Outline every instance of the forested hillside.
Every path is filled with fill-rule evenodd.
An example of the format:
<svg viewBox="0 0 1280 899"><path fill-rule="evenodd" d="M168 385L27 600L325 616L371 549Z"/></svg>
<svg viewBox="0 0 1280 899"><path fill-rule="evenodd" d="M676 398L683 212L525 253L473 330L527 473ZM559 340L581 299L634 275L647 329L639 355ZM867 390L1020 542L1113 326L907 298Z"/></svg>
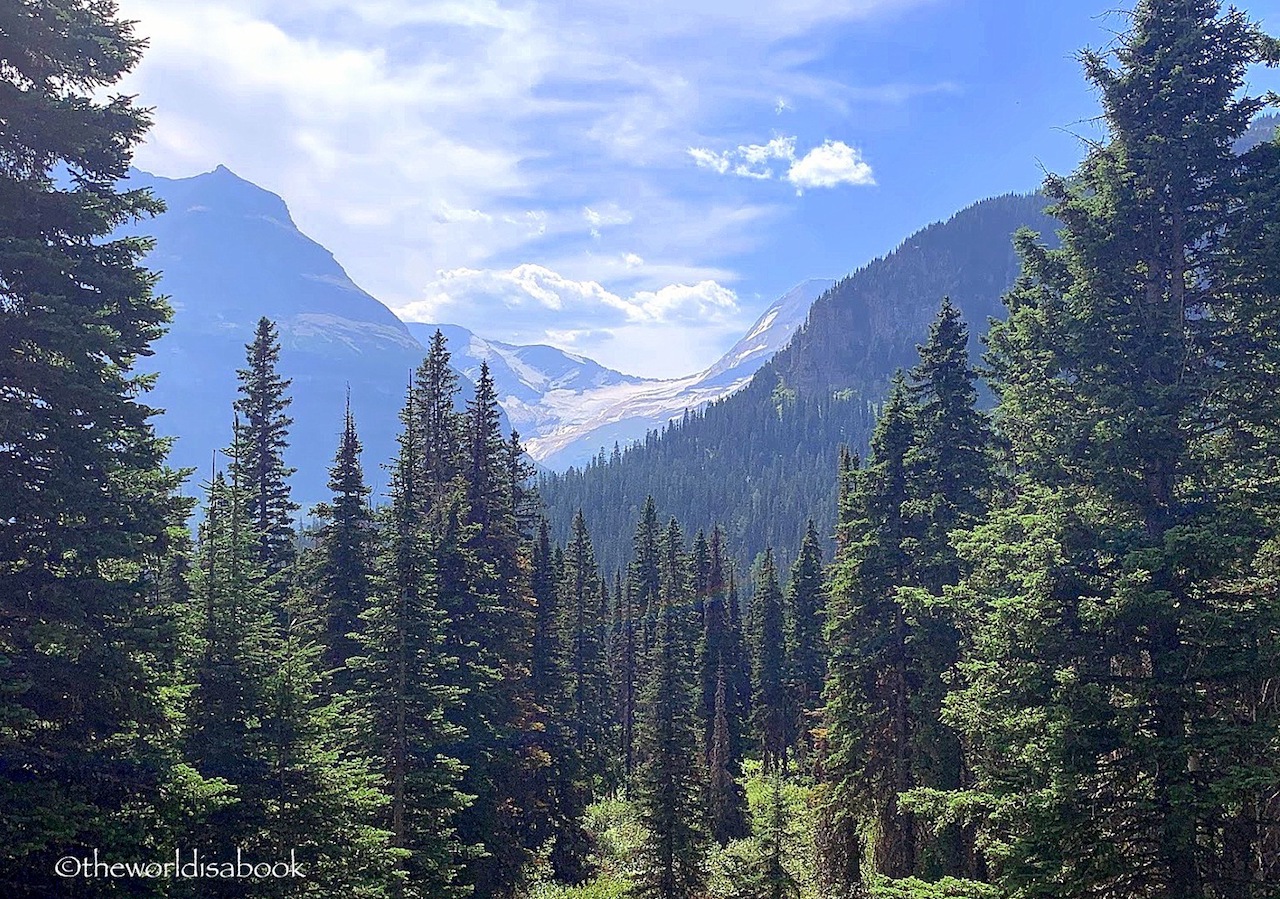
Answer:
<svg viewBox="0 0 1280 899"><path fill-rule="evenodd" d="M944 297L949 297L981 334L988 319L1004 315L1001 298L1018 277L1019 261L1011 236L1025 226L1053 241L1056 224L1045 212L1043 195L1008 195L983 201L906 239L898 249L841 280L813 304L807 324L740 392L649 437L641 444L601 456L586 468L545 476L538 485L561 540L574 513L581 508L598 527L600 560L609 571L621 564L626 544L620 536L650 494L662 511L700 528L720 522L732 556L749 562L768 546L795 546L811 516L825 537L833 534L835 472L841 445L863 453L894 371L910 366ZM976 357L982 350L976 339L969 349Z"/></svg>

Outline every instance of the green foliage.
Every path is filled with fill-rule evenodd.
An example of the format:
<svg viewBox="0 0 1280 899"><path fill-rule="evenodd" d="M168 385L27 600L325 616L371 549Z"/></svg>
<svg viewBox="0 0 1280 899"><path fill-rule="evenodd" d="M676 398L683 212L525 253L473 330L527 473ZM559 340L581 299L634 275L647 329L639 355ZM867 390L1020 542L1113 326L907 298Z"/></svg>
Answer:
<svg viewBox="0 0 1280 899"><path fill-rule="evenodd" d="M1003 313L1000 299L1016 279L1020 263L1009 238L1022 225L1052 236L1056 223L1044 214L1044 195L1006 195L985 200L907 238L895 251L860 268L817 300L795 338L738 393L648 435L634 446L604 452L583 468L541 478L539 485L558 541L567 539L573 514L581 508L596 529L597 559L607 572L620 567L628 554L630 529L649 495L662 515L675 515L692 533L721 524L726 556L744 565L772 546L777 554L799 546L810 517L825 540L833 533L832 474L843 445L863 455L894 372L912 366L942 297L949 295L968 321L981 324ZM795 395L779 407L775 394ZM780 556L780 566L795 560Z"/></svg>
<svg viewBox="0 0 1280 899"><path fill-rule="evenodd" d="M255 531L256 557L268 575L278 579L292 563L294 555L293 513L299 508L290 498L288 480L295 470L284 465L283 456L288 444L288 429L293 420L284 413L292 401L286 392L291 382L279 376L276 369L280 351L278 330L273 322L263 316L257 324L253 341L246 347L247 367L238 371L239 395L235 403L237 416L235 441L239 449L232 458L233 474L243 492L248 524Z"/></svg>
<svg viewBox="0 0 1280 899"><path fill-rule="evenodd" d="M172 539L190 507L174 497L180 477L163 466L167 445L155 435L144 398L153 381L143 361L170 318L169 306L151 292L156 278L138 263L150 244L139 238L111 239L115 229L161 210L147 191L117 190L150 118L131 98L107 93L138 61L143 42L110 4L68 0L37 0L0 8L0 233L0 572L5 624L0 629L0 771L0 880L16 895L50 895L66 885L52 874L55 859L101 845L141 857L171 824L166 796L191 798L192 780L177 759L173 689L176 685Z"/></svg>

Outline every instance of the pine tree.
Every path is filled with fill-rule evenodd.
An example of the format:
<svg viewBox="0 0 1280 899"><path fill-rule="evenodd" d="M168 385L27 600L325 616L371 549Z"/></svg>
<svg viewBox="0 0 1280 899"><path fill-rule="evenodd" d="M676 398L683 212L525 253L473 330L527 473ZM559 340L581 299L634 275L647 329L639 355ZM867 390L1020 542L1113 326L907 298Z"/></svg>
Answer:
<svg viewBox="0 0 1280 899"><path fill-rule="evenodd" d="M958 310L945 298L925 344L919 348L920 361L910 374L914 427L913 444L906 457L910 497L903 513L911 520L910 574L899 595L910 620L914 682L912 701L912 780L926 790L960 790L964 785L964 764L958 732L942 722L942 705L948 681L959 659L959 637L953 611L942 598L944 589L955 584L965 570L950 540L953 531L974 526L985 514L993 480L990 433L986 417L977 407L976 376L969 362L967 329ZM973 828L950 820L918 832L916 874L929 880L948 875L983 877L985 866L975 850Z"/></svg>
<svg viewBox="0 0 1280 899"><path fill-rule="evenodd" d="M365 483L360 462L361 447L348 399L343 430L328 484L334 501L318 510L325 523L318 536L314 569L311 574L312 594L322 617L325 649L322 659L325 669L336 673L335 692L342 692L351 686L350 676L344 671L348 659L359 652L358 632L361 626L360 616L369 603L373 558L373 516L368 504L369 489Z"/></svg>
<svg viewBox="0 0 1280 899"><path fill-rule="evenodd" d="M252 529L245 522L247 503L233 470L230 484L219 471L209 484L192 577L192 598L199 615L192 620L194 641L189 704L186 715L185 756L203 777L227 785L225 800L216 804L199 829L206 846L218 852L261 848L268 818L266 789L271 780L268 758L262 747L260 715L270 706L269 680L274 662L273 634L275 615Z"/></svg>
<svg viewBox="0 0 1280 899"><path fill-rule="evenodd" d="M621 775L623 785L630 785L634 764L634 728L636 711L638 676L638 651L637 614L629 585L623 586L620 570L616 575L615 592L615 610L611 641L611 680L613 687L615 724L618 735L622 766Z"/></svg>
<svg viewBox="0 0 1280 899"><path fill-rule="evenodd" d="M722 663L718 668L713 706L713 726L709 744L707 786L707 810L710 836L722 846L751 833L745 791L736 779L729 725L725 668Z"/></svg>
<svg viewBox="0 0 1280 899"><path fill-rule="evenodd" d="M145 358L170 318L169 306L151 293L155 277L138 264L150 244L142 238L112 238L117 228L162 210L146 190L116 190L150 121L129 96L99 98L138 62L143 44L111 4L45 0L6 6L0 13L0 89L4 95L0 149L0 406L0 591L5 609L0 651L6 662L0 708L0 766L8 773L0 790L0 879L18 895L57 893L67 884L53 875L54 860L67 853L108 846L121 855L143 857L147 842L167 825L155 802L162 792L182 793L165 688L171 685L174 624L153 588L173 532L190 506L173 498L179 478L163 469L166 443L156 437L143 398L153 379L145 374ZM64 164L72 187L59 189L52 174Z"/></svg>
<svg viewBox="0 0 1280 899"><path fill-rule="evenodd" d="M619 728L624 765L624 779L629 783L638 765L636 727L640 691L648 668L647 657L656 625L660 579L657 512L653 499L648 497L644 506L633 539L633 557L628 567L624 591L624 611L617 655L619 671L615 679L618 692Z"/></svg>
<svg viewBox="0 0 1280 899"><path fill-rule="evenodd" d="M702 607L702 631L699 643L699 672L701 691L700 715L703 720L703 743L707 755L706 760L710 766L716 719L716 697L727 660L727 620L723 555L718 527L713 532L710 542L704 540L701 531L695 541L695 565L703 571L696 579L706 595ZM731 748L727 743L723 750L728 754ZM725 762L732 764L731 756L726 755ZM728 721L726 710L726 730Z"/></svg>
<svg viewBox="0 0 1280 899"><path fill-rule="evenodd" d="M500 415L492 379L484 365L462 420L463 469L459 489L443 497L443 518L434 524L448 652L457 659L448 683L466 692L467 700L450 717L467 734L458 756L466 768L461 788L476 798L457 818L459 838L466 844L484 848L468 860L461 878L480 896L505 896L521 883L537 846L536 828L528 824L539 797L533 794L536 779L530 774L542 761L529 736L533 723L529 699L534 606L529 587L527 547L512 490L512 451L500 432Z"/></svg>
<svg viewBox="0 0 1280 899"><path fill-rule="evenodd" d="M467 734L447 717L463 703L464 693L448 682L447 673L456 660L449 658L441 637L443 618L439 597L442 578L422 536L426 504L422 482L420 419L411 382L401 419L403 428L391 480L391 504L384 516L374 590L359 633L363 654L352 662L358 676L357 707L366 750L378 763L390 798L384 819L395 846L408 853L401 863L405 878L395 895L402 897L448 897L467 893L459 881L459 868L464 852L456 831L456 819L469 798L458 789L463 773L452 747Z"/></svg>
<svg viewBox="0 0 1280 899"><path fill-rule="evenodd" d="M269 576L277 578L291 566L294 558L294 537L292 515L299 507L291 501L288 480L295 470L284 465L284 458L291 419L285 413L292 400L286 393L291 382L280 377L277 371L280 349L278 332L273 322L264 317L258 321L253 341L246 346L247 366L237 372L239 395L235 403L240 433L235 438L243 450L231 461L236 468L235 477L243 488L248 514L247 524L254 529L258 548L256 555Z"/></svg>
<svg viewBox="0 0 1280 899"><path fill-rule="evenodd" d="M654 641L648 658L637 723L637 739L642 760L638 776L638 800L646 836L640 881L640 895L669 899L689 899L700 894L705 880L703 858L705 838L703 808L704 790L698 740L699 725L696 714L697 688L691 644L689 576L678 525L673 521L664 532L659 553L659 593L652 614L655 619Z"/></svg>
<svg viewBox="0 0 1280 899"><path fill-rule="evenodd" d="M573 735L574 748L584 761L591 781L598 786L602 784L607 773L609 742L609 697L606 647L602 640L605 611L601 601L600 580L585 520L580 514L573 521L571 543L567 546L561 592L562 632L564 639L566 690L569 701L567 712Z"/></svg>
<svg viewBox="0 0 1280 899"><path fill-rule="evenodd" d="M1112 63L1097 53L1084 54L1086 76L1100 89L1108 132L1070 179L1050 178L1045 187L1064 226L1062 249L1047 250L1023 233L1024 275L1009 297L1010 320L992 332L991 357L1000 402L996 418L1019 468L1010 498L961 541L961 558L975 568L955 594L964 616L964 686L949 702L950 718L974 748L975 791L1000 829L991 842L993 877L1009 893L1027 895L1049 883L1065 898L1141 891L1150 897L1265 896L1280 886L1280 871L1265 857L1275 844L1274 769L1264 762L1279 733L1274 707L1260 701L1257 667L1275 665L1275 619L1270 578L1274 526L1256 515L1271 504L1246 458L1250 438L1224 404L1234 387L1266 384L1267 369L1230 337L1253 314L1239 293L1253 280L1243 274L1274 261L1235 257L1235 235L1252 227L1233 143L1263 102L1241 92L1248 64L1280 55L1242 14L1206 0L1138 3Z"/></svg>
<svg viewBox="0 0 1280 899"><path fill-rule="evenodd" d="M810 735L812 718L821 705L821 696L825 673L825 648L822 635L822 612L824 604L824 582L821 544L814 521L809 520L798 556L793 566L785 599L787 722L787 741L801 759L810 757Z"/></svg>
<svg viewBox="0 0 1280 899"><path fill-rule="evenodd" d="M730 563L727 569L726 629L725 642L727 682L727 710L732 759L737 766L746 753L752 710L751 656L742 617L736 571Z"/></svg>
<svg viewBox="0 0 1280 899"><path fill-rule="evenodd" d="M428 510L435 510L443 501L445 494L455 487L454 480L462 471L462 423L456 408L458 389L458 378L451 366L447 342L440 330L433 333L428 352L416 374L414 406L419 417L416 429L421 445L419 480Z"/></svg>
<svg viewBox="0 0 1280 899"><path fill-rule="evenodd" d="M825 688L828 754L823 763L827 783L823 792L825 833L822 838L829 888L844 894L861 884L862 834L867 829L873 834L871 861L876 872L891 877L907 877L915 871L916 824L912 815L899 808L899 794L913 788L910 753L912 737L912 672L907 615L897 599L897 587L907 583L909 559L904 545L910 537L902 509L909 499L906 460L913 441L913 423L905 379L897 377L874 433L868 467L858 473L851 491L842 504L841 546L831 569L827 615L828 676Z"/></svg>
<svg viewBox="0 0 1280 899"><path fill-rule="evenodd" d="M784 679L786 662L784 635L783 598L771 549L767 549L756 579L756 594L753 600L755 626L753 637L754 728L759 743L764 770L768 773L786 768L788 752L788 718Z"/></svg>

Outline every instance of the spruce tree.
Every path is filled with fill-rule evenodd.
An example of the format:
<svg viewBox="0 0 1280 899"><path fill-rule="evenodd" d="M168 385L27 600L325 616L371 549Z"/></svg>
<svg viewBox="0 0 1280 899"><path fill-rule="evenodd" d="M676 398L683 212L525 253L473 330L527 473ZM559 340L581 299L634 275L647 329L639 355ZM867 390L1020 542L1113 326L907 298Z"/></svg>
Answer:
<svg viewBox="0 0 1280 899"><path fill-rule="evenodd" d="M106 94L139 61L143 43L110 3L46 0L0 9L0 191L0 448L0 591L5 609L0 651L6 662L0 708L0 767L8 773L0 790L0 879L19 895L57 893L67 885L52 873L57 857L107 845L122 856L145 857L145 841L166 826L154 802L164 789L177 796L173 732L164 692L172 683L173 622L152 587L188 505L173 499L179 478L164 469L165 442L156 437L143 398L152 381L144 361L171 316L166 302L151 293L155 278L138 263L150 242L111 236L120 227L162 210L146 190L117 190L150 119L130 98ZM54 174L64 166L69 187L59 187Z"/></svg>
<svg viewBox="0 0 1280 899"><path fill-rule="evenodd" d="M235 477L243 489L248 513L247 523L255 531L257 546L256 558L270 577L277 578L291 566L294 558L294 536L292 515L299 507L291 501L288 480L295 470L284 465L284 453L287 448L288 429L292 422L285 411L292 402L286 391L292 382L277 373L280 350L278 331L274 323L264 316L258 321L253 339L246 347L246 368L237 371L239 395L235 403L238 433L236 439L242 450L233 458Z"/></svg>
<svg viewBox="0 0 1280 899"><path fill-rule="evenodd" d="M647 658L656 624L660 586L659 537L656 507L651 497L647 497L633 540L633 556L629 564L624 589L624 611L618 652L619 670L615 680L618 692L619 728L626 780L630 780L637 767L636 721L641 690L648 667Z"/></svg>
<svg viewBox="0 0 1280 899"><path fill-rule="evenodd" d="M401 864L403 879L394 895L401 897L446 897L466 894L458 875L465 848L457 836L456 819L469 798L458 789L463 774L454 747L467 734L447 717L464 702L464 691L449 682L447 674L455 663L441 637L444 621L439 599L442 578L436 561L423 538L425 510L419 417L412 382L401 417L403 428L391 479L391 504L383 516L373 594L358 635L364 651L352 664L358 675L356 710L367 752L376 761L389 795L384 821L394 846L406 852Z"/></svg>
<svg viewBox="0 0 1280 899"><path fill-rule="evenodd" d="M710 766L715 727L717 695L727 660L727 620L723 555L718 527L713 531L711 541L695 540L695 563L705 571L699 579L706 595L702 605L702 631L698 647L699 653L698 665L701 690L700 714L703 719L703 742L707 762ZM732 765L731 757L726 755L726 761ZM725 753L732 748L726 744ZM726 729L728 724L726 705Z"/></svg>
<svg viewBox="0 0 1280 899"><path fill-rule="evenodd" d="M454 481L462 469L462 423L457 411L458 378L450 364L451 356L442 332L437 330L432 337L427 355L418 369L414 381L415 399L414 404L419 420L415 427L421 446L419 480L428 510L435 509L443 500L445 494L454 488Z"/></svg>
<svg viewBox="0 0 1280 899"><path fill-rule="evenodd" d="M722 663L718 668L712 714L713 722L708 754L707 793L706 800L709 834L722 846L751 832L745 791L736 779L729 723L725 669Z"/></svg>
<svg viewBox="0 0 1280 899"><path fill-rule="evenodd" d="M787 723L787 741L801 759L810 757L810 731L813 726L813 716L821 705L821 695L825 674L825 647L822 634L822 612L825 599L821 542L814 522L810 520L798 555L791 571L791 579L785 596Z"/></svg>
<svg viewBox="0 0 1280 899"><path fill-rule="evenodd" d="M858 475L841 508L841 546L832 566L827 613L828 676L825 688L828 755L822 764L827 782L823 791L825 833L822 839L829 888L844 894L861 885L862 833L874 834L870 859L876 872L893 878L914 874L916 837L915 817L899 808L899 794L913 788L911 760L913 671L907 614L897 599L897 587L907 583L909 530L902 511L909 498L906 460L913 441L913 423L905 379L897 377L873 436L869 464Z"/></svg>
<svg viewBox="0 0 1280 899"><path fill-rule="evenodd" d="M351 686L350 676L344 671L347 661L360 650L357 635L361 625L360 616L369 603L373 558L373 516L368 504L370 489L366 486L360 461L361 447L348 400L343 429L328 485L333 494L332 502L318 509L324 524L318 535L314 568L310 576L313 598L322 619L325 649L322 659L325 669L335 672L335 690L340 693Z"/></svg>
<svg viewBox="0 0 1280 899"><path fill-rule="evenodd" d="M730 562L727 568L725 653L726 653L727 709L732 757L738 766L746 753L752 710L751 655L742 615L736 571Z"/></svg>
<svg viewBox="0 0 1280 899"><path fill-rule="evenodd" d="M585 519L580 513L574 518L571 541L567 547L561 585L562 632L564 645L566 693L568 698L567 716L573 735L574 749L583 760L592 783L601 786L608 771L609 731L609 696L606 646L602 640L605 609L601 601L600 580Z"/></svg>
<svg viewBox="0 0 1280 899"><path fill-rule="evenodd" d="M755 596L753 600L755 626L753 637L754 728L759 745L764 769L767 773L786 768L788 752L788 720L785 683L786 658L784 636L783 597L771 548L767 549L757 575Z"/></svg>
<svg viewBox="0 0 1280 899"><path fill-rule="evenodd" d="M1243 14L1206 0L1138 3L1112 62L1098 53L1084 54L1086 76L1100 91L1108 133L1071 177L1047 180L1053 212L1064 224L1062 249L1050 250L1021 234L1024 274L1009 297L1010 321L994 330L990 345L999 403L996 417L1018 467L1014 487L991 519L960 540L961 558L975 567L955 595L964 613L964 687L948 701L951 719L973 747L974 794L990 812L992 876L1005 891L1028 896L1050 882L1064 898L1141 891L1151 897L1261 896L1280 887L1280 872L1266 859L1277 837L1274 814L1266 812L1276 776L1267 762L1280 720L1259 698L1258 666L1275 666L1276 619L1269 586L1275 527L1256 513L1271 504L1249 460L1249 430L1224 402L1237 387L1266 385L1268 368L1233 339L1258 308L1242 300L1258 271L1275 260L1236 257L1236 236L1267 212L1247 211L1241 179L1249 171L1232 146L1263 102L1241 91L1248 65L1280 56ZM1274 328L1274 310L1248 326Z"/></svg>
<svg viewBox="0 0 1280 899"><path fill-rule="evenodd" d="M668 899L690 899L701 894L705 880L704 857L703 771L698 747L697 688L691 644L689 573L678 526L673 520L664 532L659 555L659 591L652 614L656 624L641 696L636 732L641 758L637 794L646 835L640 877L640 895Z"/></svg>

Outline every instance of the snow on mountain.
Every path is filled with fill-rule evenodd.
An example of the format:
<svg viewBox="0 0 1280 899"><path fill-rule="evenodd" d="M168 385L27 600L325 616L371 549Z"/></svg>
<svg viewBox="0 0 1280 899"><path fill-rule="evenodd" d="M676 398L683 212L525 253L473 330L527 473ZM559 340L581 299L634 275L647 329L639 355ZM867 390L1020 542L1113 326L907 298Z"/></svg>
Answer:
<svg viewBox="0 0 1280 899"><path fill-rule="evenodd" d="M518 346L487 340L459 326L408 323L409 332L425 344L438 327L449 341L453 365L473 379L478 376L481 362L488 362L503 408L524 439L530 455L546 467L560 469L585 463L603 448L628 444L688 410L697 409L739 390L772 355L783 348L806 319L811 304L835 282L815 279L800 283L770 306L741 340L708 369L679 379L655 380L626 375L604 367L591 360L548 346Z"/></svg>

